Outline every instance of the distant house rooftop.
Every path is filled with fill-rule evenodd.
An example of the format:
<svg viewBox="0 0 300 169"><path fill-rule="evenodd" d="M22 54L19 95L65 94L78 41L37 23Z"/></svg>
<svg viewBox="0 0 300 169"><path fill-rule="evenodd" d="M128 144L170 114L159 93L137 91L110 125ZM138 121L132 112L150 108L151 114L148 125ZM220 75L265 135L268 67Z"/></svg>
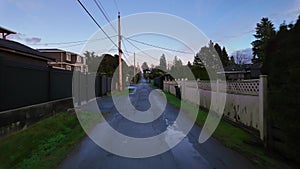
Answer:
<svg viewBox="0 0 300 169"><path fill-rule="evenodd" d="M10 30L2 27L0 25L0 32L2 39L6 39L7 36L11 34L16 34L16 32Z"/></svg>
<svg viewBox="0 0 300 169"><path fill-rule="evenodd" d="M76 55L80 55L69 51L62 50L62 49L51 48L49 49L35 49L41 52L49 53L53 53L51 52L56 53L65 52L70 53Z"/></svg>
<svg viewBox="0 0 300 169"><path fill-rule="evenodd" d="M67 52L67 51L59 49L52 48L50 49L35 49L41 52Z"/></svg>
<svg viewBox="0 0 300 169"><path fill-rule="evenodd" d="M224 67L224 72L220 70L219 69L218 73L233 73L238 72L236 73L244 72L245 72L245 73L255 69L260 69L262 67L262 63L258 63L254 64L244 64L240 65L238 64L234 64Z"/></svg>
<svg viewBox="0 0 300 169"><path fill-rule="evenodd" d="M18 53L29 56L34 57L39 57L40 59L49 60L54 60L56 59L44 53L42 53L36 50L29 47L18 42L13 41L4 39L0 39L0 50L4 50L9 52Z"/></svg>
<svg viewBox="0 0 300 169"><path fill-rule="evenodd" d="M224 67L224 69L217 72L217 74L225 74L228 79L239 78L245 79L252 78L258 78L261 73L262 63L257 63L255 64L244 64L240 65L238 64L234 64ZM237 77L233 76L235 75L239 76Z"/></svg>

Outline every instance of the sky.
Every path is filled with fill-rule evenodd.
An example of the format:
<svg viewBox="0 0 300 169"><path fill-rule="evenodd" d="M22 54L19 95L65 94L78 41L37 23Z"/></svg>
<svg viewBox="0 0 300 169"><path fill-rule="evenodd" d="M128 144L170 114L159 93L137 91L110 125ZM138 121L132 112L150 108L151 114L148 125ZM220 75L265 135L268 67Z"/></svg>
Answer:
<svg viewBox="0 0 300 169"><path fill-rule="evenodd" d="M206 37L214 42L226 47L229 54L233 53L238 50L242 50L251 48L251 43L254 39L253 34L255 31L255 27L262 17L268 17L274 24L276 28L284 21L287 23L295 22L300 12L300 0L193 0L185 1L179 0L100 0L110 19L114 22L117 18L117 12L120 11L122 19L138 13L155 12L169 14L183 19L194 26L201 31ZM20 42L33 48L58 48L78 53L82 53L85 48L85 41L94 37L99 28L84 11L76 0L0 0L0 26L4 27L17 32L17 35L11 36L10 39ZM137 39L156 45L174 49L182 49L178 42L174 42L161 36L152 36L146 35ZM93 0L81 0L102 27L109 27L108 23L98 9ZM156 53L166 53L168 62L171 63L175 55L180 55L185 63L193 58L192 54L188 56L165 51L156 51ZM140 62L146 61L151 62L151 58L138 51L128 43L124 42L129 51L135 52L142 57L136 59ZM126 57L130 65L133 60L132 54L128 53ZM142 50L150 50L147 46L134 43ZM157 64L160 56L156 56L156 61L152 59L154 64ZM77 43L60 44L63 42L73 42L75 41L81 41ZM182 30L182 34L189 34L189 30ZM128 32L130 28L123 29L122 34ZM110 36L117 35L112 31L108 31ZM126 22L122 22L122 27L126 27ZM113 38L117 44L117 36ZM113 25L117 26L115 21ZM199 49L202 47L199 43ZM138 22L135 26L139 26ZM101 37L105 37L103 33ZM162 26L166 23L161 23Z"/></svg>

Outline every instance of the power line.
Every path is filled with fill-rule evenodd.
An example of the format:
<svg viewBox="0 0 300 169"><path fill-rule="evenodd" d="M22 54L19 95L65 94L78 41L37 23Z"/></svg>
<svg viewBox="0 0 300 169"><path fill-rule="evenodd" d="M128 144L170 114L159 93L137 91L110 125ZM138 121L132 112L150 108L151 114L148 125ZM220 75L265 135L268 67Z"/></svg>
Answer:
<svg viewBox="0 0 300 169"><path fill-rule="evenodd" d="M119 48L110 37L103 29L91 14L81 2L80 0L76 0L80 3L81 6L90 17L94 22L101 30L105 35L112 43L112 44L120 50L122 49L119 49Z"/></svg>
<svg viewBox="0 0 300 169"><path fill-rule="evenodd" d="M153 59L157 61L158 61L160 60L150 55L142 50L131 42L126 38L124 37L125 40L138 50L142 53L143 53Z"/></svg>
<svg viewBox="0 0 300 169"><path fill-rule="evenodd" d="M124 42L123 39L121 39L122 40L122 44L123 44L124 50L125 50L126 54L125 53L123 53L126 60L127 60L128 63L130 62L127 60L127 56L128 56L129 59L129 55L127 55L128 52ZM127 56L126 55L127 55Z"/></svg>
<svg viewBox="0 0 300 169"><path fill-rule="evenodd" d="M124 54L124 58L125 58L125 60L128 62L129 65L129 60L128 59L129 58L129 55L127 55L128 52L122 38L122 45L123 45L125 52L122 53ZM125 52L126 52L126 53ZM128 57L128 58L127 58Z"/></svg>
<svg viewBox="0 0 300 169"><path fill-rule="evenodd" d="M130 56L130 54L134 54L134 52L130 51L128 51L124 42L122 38L122 42L124 49L123 54L125 54L124 56L127 57L125 55L127 55L128 59ZM136 60L143 62L144 61L139 58L136 58ZM143 55L136 54L136 55L143 56Z"/></svg>
<svg viewBox="0 0 300 169"><path fill-rule="evenodd" d="M58 48L66 48L78 46L83 45L87 42L83 42L85 43L81 43L72 45L68 45L58 46Z"/></svg>
<svg viewBox="0 0 300 169"><path fill-rule="evenodd" d="M126 56L129 57L129 54L134 54L134 52L130 51L128 51L124 41L122 37L122 42L124 49L123 53L128 55ZM139 58L135 58L138 60L142 62L144 61ZM143 56L143 55L136 54L136 55Z"/></svg>
<svg viewBox="0 0 300 169"><path fill-rule="evenodd" d="M151 46L152 47L161 49L169 51L181 53L188 54L194 54L194 53L182 51L174 49L163 47L156 45L151 44L144 42L140 41L130 38L125 38L127 39L135 42L138 43L148 46ZM191 48L190 50L192 50Z"/></svg>
<svg viewBox="0 0 300 169"><path fill-rule="evenodd" d="M112 24L110 20L107 15L106 15L104 11L105 11L105 10L102 5L102 4L100 5L101 2L97 0L94 0L94 1L96 5L103 15L107 22L108 22L115 32L116 34L117 32L117 31L113 25ZM102 6L102 9L101 7Z"/></svg>
<svg viewBox="0 0 300 169"><path fill-rule="evenodd" d="M126 50L125 47L124 48L123 54L125 53L125 54L127 54L127 57L130 57L130 55L134 54L134 52ZM136 53L137 56L145 56L140 54ZM141 60L140 58L136 58L138 60L142 62L143 60ZM112 49L109 51L114 50L117 51L117 49ZM124 46L124 45L123 45Z"/></svg>
<svg viewBox="0 0 300 169"><path fill-rule="evenodd" d="M108 14L105 9L100 0L98 0L98 2L106 15L107 16L109 20L111 20Z"/></svg>
<svg viewBox="0 0 300 169"><path fill-rule="evenodd" d="M55 42L36 44L29 44L32 45L39 45L43 46L52 45L61 45L74 44L78 43L83 44L86 42L91 41L97 41L109 39L106 37L103 38L99 38L91 40L81 40L77 41L61 42ZM114 35L112 36L109 37L112 38L117 36L119 35Z"/></svg>
<svg viewBox="0 0 300 169"><path fill-rule="evenodd" d="M116 0L113 0L116 8L119 13L119 8L117 3Z"/></svg>

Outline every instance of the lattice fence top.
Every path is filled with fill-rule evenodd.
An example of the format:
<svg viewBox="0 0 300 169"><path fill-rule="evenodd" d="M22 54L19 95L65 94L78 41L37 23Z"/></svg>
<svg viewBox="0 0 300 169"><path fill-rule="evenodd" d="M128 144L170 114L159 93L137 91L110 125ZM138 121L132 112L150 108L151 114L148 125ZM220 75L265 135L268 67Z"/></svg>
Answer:
<svg viewBox="0 0 300 169"><path fill-rule="evenodd" d="M204 81L198 81L198 87L199 89L208 90L212 90L210 89L215 88L216 84L216 82Z"/></svg>
<svg viewBox="0 0 300 169"><path fill-rule="evenodd" d="M164 81L164 84L171 85L176 85L178 84L174 81Z"/></svg>
<svg viewBox="0 0 300 169"><path fill-rule="evenodd" d="M259 80L257 79L258 80L253 80L237 81L227 82L227 92L230 93L246 94L251 95L258 95L259 93Z"/></svg>
<svg viewBox="0 0 300 169"><path fill-rule="evenodd" d="M233 81L227 81L226 84L226 93L240 94L249 95L258 95L259 93L259 79L253 79L255 80L251 80ZM198 81L198 88L201 89L206 90L210 90L214 89L214 92L217 88L217 82L215 81L209 82L211 81ZM192 83L188 81L182 82L168 81L163 82L166 84L173 85L180 85L185 84L186 87L197 87L194 85L189 85L192 84ZM220 92L225 92L222 89L221 85L224 85L225 82L223 81L219 81L219 86Z"/></svg>

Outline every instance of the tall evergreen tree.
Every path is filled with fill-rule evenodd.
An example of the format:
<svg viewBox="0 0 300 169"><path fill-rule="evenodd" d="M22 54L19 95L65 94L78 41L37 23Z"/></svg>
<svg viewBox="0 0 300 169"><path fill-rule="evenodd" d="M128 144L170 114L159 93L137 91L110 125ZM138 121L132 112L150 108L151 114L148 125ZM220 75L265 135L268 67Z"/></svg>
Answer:
<svg viewBox="0 0 300 169"><path fill-rule="evenodd" d="M198 53L194 56L193 66L194 65L195 66L204 67L203 61L201 60Z"/></svg>
<svg viewBox="0 0 300 169"><path fill-rule="evenodd" d="M192 65L190 61L188 61L187 65L190 69L192 66Z"/></svg>
<svg viewBox="0 0 300 169"><path fill-rule="evenodd" d="M182 72L183 65L181 59L180 59L176 56L175 55L173 62L173 66L171 68L170 72L173 77L173 78L177 79L175 78L182 78L184 77L183 70Z"/></svg>
<svg viewBox="0 0 300 169"><path fill-rule="evenodd" d="M222 51L221 46L217 43L215 43L214 47L220 58L221 60L222 56Z"/></svg>
<svg viewBox="0 0 300 169"><path fill-rule="evenodd" d="M253 36L257 39L250 44L252 44L253 56L252 62L254 63L263 62L265 58L265 51L267 43L276 35L276 32L273 23L267 18L262 18L260 23L257 23L256 28L256 32Z"/></svg>
<svg viewBox="0 0 300 169"><path fill-rule="evenodd" d="M218 54L219 57L223 65L223 66L227 66L229 64L229 60L227 52L224 46L222 49L221 47L217 42L214 46L215 49Z"/></svg>
<svg viewBox="0 0 300 169"><path fill-rule="evenodd" d="M147 63L148 62L143 62L142 66L141 67L143 71L145 71L149 69L149 67Z"/></svg>
<svg viewBox="0 0 300 169"><path fill-rule="evenodd" d="M167 68L167 62L164 54L162 54L162 57L161 55L160 60L159 69L161 69L161 70L166 72Z"/></svg>
<svg viewBox="0 0 300 169"><path fill-rule="evenodd" d="M231 56L230 59L229 64L232 64L230 65L235 64L235 60L234 56Z"/></svg>
<svg viewBox="0 0 300 169"><path fill-rule="evenodd" d="M223 47L222 50L222 56L221 60L223 65L225 66L229 65L229 57L225 47Z"/></svg>
<svg viewBox="0 0 300 169"><path fill-rule="evenodd" d="M210 41L208 45L201 48L199 52L196 54L196 58L200 60L201 60L201 62L206 68L215 70L216 71L220 69L221 65L218 64L219 56L216 50L215 49L214 45L212 41Z"/></svg>

